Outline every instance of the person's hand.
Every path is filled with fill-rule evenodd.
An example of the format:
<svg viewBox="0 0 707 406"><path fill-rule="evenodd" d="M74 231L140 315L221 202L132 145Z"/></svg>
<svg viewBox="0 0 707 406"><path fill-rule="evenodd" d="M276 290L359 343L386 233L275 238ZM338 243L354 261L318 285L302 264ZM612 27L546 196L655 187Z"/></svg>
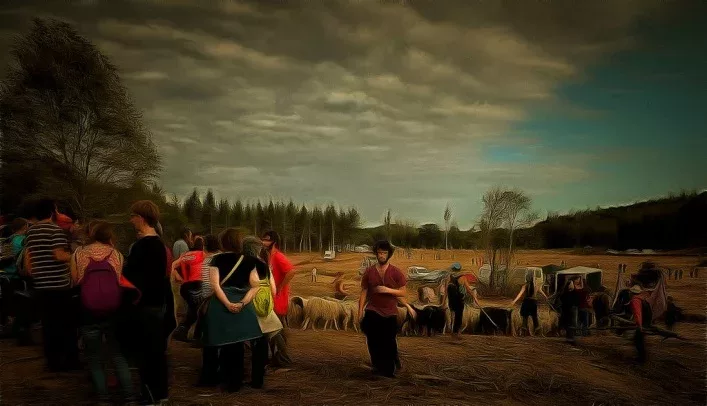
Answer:
<svg viewBox="0 0 707 406"><path fill-rule="evenodd" d="M237 303L229 303L228 307L227 305L228 310L232 313L238 313L242 310L244 306L243 303L239 302Z"/></svg>
<svg viewBox="0 0 707 406"><path fill-rule="evenodd" d="M390 293L391 289L385 286L381 285L374 288L374 292L384 294Z"/></svg>
<svg viewBox="0 0 707 406"><path fill-rule="evenodd" d="M410 307L409 311L412 318L416 320L417 318L417 314L415 310L411 308Z"/></svg>

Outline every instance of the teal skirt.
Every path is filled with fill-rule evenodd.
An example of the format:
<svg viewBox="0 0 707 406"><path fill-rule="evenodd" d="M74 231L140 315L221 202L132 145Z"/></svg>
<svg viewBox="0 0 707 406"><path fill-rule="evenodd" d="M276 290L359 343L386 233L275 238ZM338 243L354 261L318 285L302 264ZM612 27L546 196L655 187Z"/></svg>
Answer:
<svg viewBox="0 0 707 406"><path fill-rule="evenodd" d="M210 298L210 302L206 312L204 334L203 340L204 346L219 346L247 341L262 337L263 334L260 328L258 321L252 302L247 305L238 313L231 313L214 295ZM224 287L223 290L231 303L236 303L241 300L247 292L247 290L230 287Z"/></svg>

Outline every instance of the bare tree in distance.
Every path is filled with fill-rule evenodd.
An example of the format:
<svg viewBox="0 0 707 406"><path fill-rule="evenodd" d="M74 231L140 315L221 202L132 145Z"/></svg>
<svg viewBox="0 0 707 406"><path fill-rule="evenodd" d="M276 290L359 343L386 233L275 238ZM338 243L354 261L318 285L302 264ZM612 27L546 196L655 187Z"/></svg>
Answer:
<svg viewBox="0 0 707 406"><path fill-rule="evenodd" d="M531 199L522 191L518 189L506 190L502 192L503 220L503 225L509 232L509 242L508 249L505 261L509 268L513 262L514 246L514 233L516 229L530 226L533 222L537 220L538 216L537 212L531 212Z"/></svg>
<svg viewBox="0 0 707 406"><path fill-rule="evenodd" d="M444 212L445 230L445 250L448 250L448 241L449 227L452 214L448 202Z"/></svg>
<svg viewBox="0 0 707 406"><path fill-rule="evenodd" d="M496 232L503 224L506 209L504 198L505 191L499 187L493 187L482 196L483 210L478 223L481 231L482 243L484 245L486 253L486 258L491 268L490 281L490 289L496 288L497 270L497 254L498 246L494 237Z"/></svg>
<svg viewBox="0 0 707 406"><path fill-rule="evenodd" d="M92 44L67 23L54 20L35 19L29 33L17 38L10 54L13 58L0 92L0 130L3 134L2 169L2 190L13 190L18 194L48 193L55 197L69 200L77 213L83 218L89 211L102 204L101 188L128 188L136 182L151 183L161 170L160 159L149 132L142 124L142 115L133 105L114 65ZM18 180L32 176L31 186L16 185Z"/></svg>
<svg viewBox="0 0 707 406"><path fill-rule="evenodd" d="M384 222L386 233L386 237L392 245L391 224L392 219L391 215L391 211L392 210L388 209L384 217Z"/></svg>

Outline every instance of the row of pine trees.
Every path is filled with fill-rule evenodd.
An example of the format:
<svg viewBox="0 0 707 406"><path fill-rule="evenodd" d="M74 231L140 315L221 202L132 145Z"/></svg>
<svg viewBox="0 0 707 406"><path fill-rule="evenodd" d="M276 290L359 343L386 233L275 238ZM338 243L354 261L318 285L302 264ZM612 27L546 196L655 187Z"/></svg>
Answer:
<svg viewBox="0 0 707 406"><path fill-rule="evenodd" d="M171 203L184 217L187 224L199 233L213 233L228 227L240 227L256 235L267 229L274 229L281 235L283 250L308 251L330 249L332 245L341 246L355 244L361 224L360 214L355 207L337 209L333 204L309 207L303 204L298 206L291 200L287 202L269 200L265 205L261 201L244 203L239 199L232 203L227 199L221 199L217 202L212 191L208 190L202 199L196 187L188 198L181 204L174 195Z"/></svg>

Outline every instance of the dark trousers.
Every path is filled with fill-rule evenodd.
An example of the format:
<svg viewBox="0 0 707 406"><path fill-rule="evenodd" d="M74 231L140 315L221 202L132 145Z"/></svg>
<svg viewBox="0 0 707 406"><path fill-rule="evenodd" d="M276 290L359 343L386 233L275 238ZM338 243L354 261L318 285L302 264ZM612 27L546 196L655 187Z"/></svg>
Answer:
<svg viewBox="0 0 707 406"><path fill-rule="evenodd" d="M186 319L181 327L188 331L197 320L197 313L198 307L201 302L201 294L202 282L200 281L185 282L180 288L180 294L187 304L188 307L187 312Z"/></svg>
<svg viewBox="0 0 707 406"><path fill-rule="evenodd" d="M533 327L536 332L540 328L537 310L537 300L530 298L524 298L520 311L522 319L522 328L527 331L529 331L528 323L528 319L531 318L533 323Z"/></svg>
<svg viewBox="0 0 707 406"><path fill-rule="evenodd" d="M637 351L637 358L639 362L644 362L646 359L646 353L645 334L636 328L633 340L634 341L634 345Z"/></svg>
<svg viewBox="0 0 707 406"><path fill-rule="evenodd" d="M239 390L242 385L244 373L244 342L220 346L219 364L221 379L227 391L233 392ZM251 341L252 355L251 387L256 388L262 388L264 381L265 365L267 360L268 352L268 347L267 338L263 336L257 339Z"/></svg>
<svg viewBox="0 0 707 406"><path fill-rule="evenodd" d="M454 334L459 333L462 323L464 307L464 301L454 302L450 301L450 310L454 313L453 328L452 330Z"/></svg>
<svg viewBox="0 0 707 406"><path fill-rule="evenodd" d="M394 376L398 352L396 338L397 326L396 316L384 317L375 312L367 309L361 324L361 329L367 337L367 345L372 365L376 372L386 376Z"/></svg>
<svg viewBox="0 0 707 406"><path fill-rule="evenodd" d="M455 334L459 333L462 323L464 307L465 305L463 296L459 294L458 288L452 284L447 286L447 294L449 306L450 310L454 313L454 317L452 329L453 333Z"/></svg>
<svg viewBox="0 0 707 406"><path fill-rule="evenodd" d="M202 368L199 380L199 385L214 386L218 385L219 375L219 347L207 346L202 347Z"/></svg>
<svg viewBox="0 0 707 406"><path fill-rule="evenodd" d="M566 339L573 342L575 338L576 333L576 329L578 325L578 307L574 306L563 310L563 317L565 318L564 323L566 334Z"/></svg>
<svg viewBox="0 0 707 406"><path fill-rule="evenodd" d="M167 340L165 334L165 310L161 308L142 307L134 310L134 327L130 333L135 334L138 344L135 349L135 355L141 383L141 390L143 398L155 401L168 398L168 387Z"/></svg>
<svg viewBox="0 0 707 406"><path fill-rule="evenodd" d="M16 298L15 292L24 290L24 282L20 279L0 277L0 325L4 326L7 324L9 316L17 317L18 304Z"/></svg>
<svg viewBox="0 0 707 406"><path fill-rule="evenodd" d="M78 310L78 300L74 297L75 290L41 290L36 293L40 309L42 326L44 354L48 368L53 371L61 371L76 367L78 363Z"/></svg>

